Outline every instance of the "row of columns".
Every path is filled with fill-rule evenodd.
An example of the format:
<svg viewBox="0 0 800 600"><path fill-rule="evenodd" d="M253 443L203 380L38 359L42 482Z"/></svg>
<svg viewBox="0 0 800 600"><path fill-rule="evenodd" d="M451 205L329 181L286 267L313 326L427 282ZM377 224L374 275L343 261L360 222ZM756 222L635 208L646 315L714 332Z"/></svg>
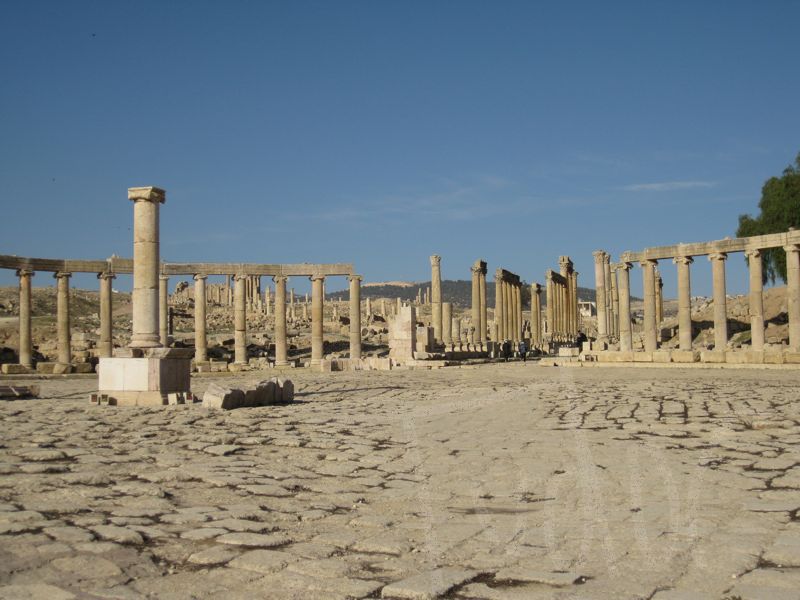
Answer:
<svg viewBox="0 0 800 600"><path fill-rule="evenodd" d="M658 348L660 323L663 316L663 284L657 269L658 260L646 259L640 262L643 271L644 305L644 349L650 353ZM752 249L744 251L749 264L749 296L751 332L751 349L758 351L764 349L763 272L763 254L761 249ZM722 252L708 254L712 268L714 337L714 350L725 350L728 341L726 275L725 265L729 254ZM789 346L792 351L800 351L800 245L785 246L787 270L787 309L789 321ZM692 350L691 291L690 265L695 261L692 256L675 256L673 262L677 268L679 349ZM632 350L629 273L632 263L622 262L616 266L619 289L619 330L620 350L628 351ZM598 332L602 322L598 303Z"/></svg>
<svg viewBox="0 0 800 600"><path fill-rule="evenodd" d="M487 263L479 258L471 268L471 313L473 326L475 329L475 342L482 343L486 341L487 325L487 309L486 286Z"/></svg>
<svg viewBox="0 0 800 600"><path fill-rule="evenodd" d="M523 321L522 316L521 281L518 275L509 272L499 267L495 273L495 319L496 341L505 341L518 342L522 340Z"/></svg>
<svg viewBox="0 0 800 600"><path fill-rule="evenodd" d="M239 364L247 364L247 327L246 312L247 282L251 276L243 275L234 275L234 363ZM323 318L324 314L324 275L315 275L310 277L312 285L311 310L311 366L318 366L322 360L324 351ZM275 366L288 366L286 284L288 276L275 276L275 323L274 327L275 343ZM206 306L206 275L195 275L195 361L207 361ZM361 359L361 330L360 289L361 275L348 276L350 291L350 358Z"/></svg>
<svg viewBox="0 0 800 600"><path fill-rule="evenodd" d="M547 333L551 341L559 341L564 342L572 340L577 334L577 329L573 330L578 324L577 301L573 302L571 277L566 277L549 269L546 273L546 319ZM577 290L577 285L575 285L575 293Z"/></svg>

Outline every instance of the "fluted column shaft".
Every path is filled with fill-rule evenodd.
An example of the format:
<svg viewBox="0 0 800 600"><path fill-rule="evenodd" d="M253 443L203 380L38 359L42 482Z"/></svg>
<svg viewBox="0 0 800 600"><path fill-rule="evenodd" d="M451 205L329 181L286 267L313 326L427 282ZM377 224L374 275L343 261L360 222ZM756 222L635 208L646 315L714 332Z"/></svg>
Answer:
<svg viewBox="0 0 800 600"><path fill-rule="evenodd" d="M246 338L247 334L246 317L246 295L247 277L244 275L236 275L234 279L234 362L238 364L247 364L247 353Z"/></svg>
<svg viewBox="0 0 800 600"><path fill-rule="evenodd" d="M57 281L57 344L58 364L67 365L71 364L70 328L69 301L69 279L72 273L58 272L53 274Z"/></svg>
<svg viewBox="0 0 800 600"><path fill-rule="evenodd" d="M537 283L531 284L531 337L532 345L540 345L542 340L541 329L541 285Z"/></svg>
<svg viewBox="0 0 800 600"><path fill-rule="evenodd" d="M603 259L604 279L605 312L606 318L606 329L607 335L611 336L613 328L611 324L613 317L611 307L611 280L610 257L609 253L604 253Z"/></svg>
<svg viewBox="0 0 800 600"><path fill-rule="evenodd" d="M553 283L549 271L546 275L546 332L552 337L554 325L553 318L554 320L554 302Z"/></svg>
<svg viewBox="0 0 800 600"><path fill-rule="evenodd" d="M645 260L640 263L642 268L643 276L644 316L644 350L651 353L657 349L656 299L655 280L655 269L658 261L653 260Z"/></svg>
<svg viewBox="0 0 800 600"><path fill-rule="evenodd" d="M159 230L159 207L165 200L164 190L150 188L129 188L127 197L134 202L133 287L132 299L133 309L131 347L147 348L160 346L159 321L159 269L160 259Z"/></svg>
<svg viewBox="0 0 800 600"><path fill-rule="evenodd" d="M97 275L100 282L100 338L98 346L98 357L103 358L113 357L113 314L112 285L115 274L105 272Z"/></svg>
<svg viewBox="0 0 800 600"><path fill-rule="evenodd" d="M593 255L595 262L596 307L597 317L597 327L598 341L607 341L608 337L606 306L606 295L605 280L604 261L605 251L595 251Z"/></svg>
<svg viewBox="0 0 800 600"><path fill-rule="evenodd" d="M787 279L787 302L789 325L789 344L790 350L796 352L800 351L800 246L794 245L785 247L786 255Z"/></svg>
<svg viewBox="0 0 800 600"><path fill-rule="evenodd" d="M614 269L612 269L611 278L612 289L611 287L612 322L612 326L609 334L618 339L620 335L619 326L619 310L619 285L616 264ZM576 290L577 288L577 280L576 282ZM578 317L579 321L580 323L580 317Z"/></svg>
<svg viewBox="0 0 800 600"><path fill-rule="evenodd" d="M694 260L690 257L687 256L683 257L677 257L672 260L677 266L678 292L678 315L679 337L679 348L682 350L692 350L692 344L691 297L691 283L690 266Z"/></svg>
<svg viewBox="0 0 800 600"><path fill-rule="evenodd" d="M169 280L168 276L161 275L159 278L159 337L161 346L165 347L169 346L169 296L168 292Z"/></svg>
<svg viewBox="0 0 800 600"><path fill-rule="evenodd" d="M631 319L630 296L630 275L631 263L622 263L618 268L617 272L618 276L619 304L619 323L620 351L632 351L632 330Z"/></svg>
<svg viewBox="0 0 800 600"><path fill-rule="evenodd" d="M503 291L502 278L498 270L495 276L495 310L494 319L497 326L496 328L497 332L497 339L495 341L503 341Z"/></svg>
<svg viewBox="0 0 800 600"><path fill-rule="evenodd" d="M361 335L360 284L362 277L358 275L353 275L348 277L349 285L350 337L350 358L356 360L361 359L362 349Z"/></svg>
<svg viewBox="0 0 800 600"><path fill-rule="evenodd" d="M21 269L16 272L19 278L19 364L29 368L33 367L32 354L33 350L32 341L31 296L31 279L34 275L33 271L25 269Z"/></svg>
<svg viewBox="0 0 800 600"><path fill-rule="evenodd" d="M287 277L283 276L275 276L273 279L275 283L275 301L274 305L275 323L274 329L275 341L275 362L276 366L284 366L288 364L287 355L286 299L286 285Z"/></svg>
<svg viewBox="0 0 800 600"><path fill-rule="evenodd" d="M714 318L714 329L715 351L726 351L728 338L727 321L726 275L725 270L725 262L727 258L727 254L723 253L715 253L708 256L712 266L713 290Z"/></svg>
<svg viewBox="0 0 800 600"><path fill-rule="evenodd" d="M479 281L480 287L480 321L479 326L476 324L479 330L479 339L482 344L487 338L488 312L486 288L486 271L482 269L480 275Z"/></svg>
<svg viewBox="0 0 800 600"><path fill-rule="evenodd" d="M207 351L206 308L207 310L206 284L207 276L203 275L195 275L194 308L195 353L195 362L204 362L208 360Z"/></svg>
<svg viewBox="0 0 800 600"><path fill-rule="evenodd" d="M749 269L749 311L751 327L751 346L753 350L759 351L763 350L765 338L764 323L763 296L763 258L761 250L756 249L745 252L748 259Z"/></svg>
<svg viewBox="0 0 800 600"><path fill-rule="evenodd" d="M312 287L312 304L311 327L311 365L316 366L320 364L323 358L323 312L324 308L323 303L323 294L324 276L315 275L311 277Z"/></svg>

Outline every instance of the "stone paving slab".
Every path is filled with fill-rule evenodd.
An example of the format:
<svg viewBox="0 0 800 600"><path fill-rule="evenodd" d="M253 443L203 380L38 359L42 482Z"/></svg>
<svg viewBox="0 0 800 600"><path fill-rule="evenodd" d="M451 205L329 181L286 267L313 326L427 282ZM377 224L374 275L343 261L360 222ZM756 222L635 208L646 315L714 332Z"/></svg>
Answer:
<svg viewBox="0 0 800 600"><path fill-rule="evenodd" d="M0 404L0 598L435 598L797 598L800 581L800 392L796 374L790 371L670 369L542 369L533 364L425 371L292 374L298 389L295 404L223 411L187 406L114 408L91 405L86 398L95 384L89 379L41 381L41 400ZM234 383L243 388L264 378L260 374L241 373ZM202 377L193 382L198 393L215 380L230 385L231 378Z"/></svg>

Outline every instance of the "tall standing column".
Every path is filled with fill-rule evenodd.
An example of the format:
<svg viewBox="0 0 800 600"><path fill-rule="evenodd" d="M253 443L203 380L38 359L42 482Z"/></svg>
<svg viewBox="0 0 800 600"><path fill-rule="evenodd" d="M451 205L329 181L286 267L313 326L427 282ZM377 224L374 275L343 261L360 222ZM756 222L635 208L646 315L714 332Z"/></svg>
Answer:
<svg viewBox="0 0 800 600"><path fill-rule="evenodd" d="M482 262L481 265L481 271L479 280L480 288L480 323L479 330L480 332L479 339L482 344L487 338L488 314L486 287L486 276L487 272L486 263Z"/></svg>
<svg viewBox="0 0 800 600"><path fill-rule="evenodd" d="M269 285L267 285L264 293L265 311L265 316L271 316L272 313L271 308L271 297Z"/></svg>
<svg viewBox="0 0 800 600"><path fill-rule="evenodd" d="M361 337L360 285L362 277L358 275L352 275L348 277L349 285L350 336L350 358L354 360L361 359L362 348Z"/></svg>
<svg viewBox="0 0 800 600"><path fill-rule="evenodd" d="M654 352L657 348L656 300L655 281L655 269L657 265L657 260L644 260L640 263L643 271L644 303L644 348L645 352Z"/></svg>
<svg viewBox="0 0 800 600"><path fill-rule="evenodd" d="M678 316L679 338L679 346L680 350L692 350L692 344L691 297L690 270L690 266L693 262L692 258L688 256L675 257L673 261L677 266L678 292Z"/></svg>
<svg viewBox="0 0 800 600"><path fill-rule="evenodd" d="M619 325L620 351L632 351L632 333L631 320L630 297L630 271L632 264L627 262L623 262L617 267L619 298Z"/></svg>
<svg viewBox="0 0 800 600"><path fill-rule="evenodd" d="M479 331L481 310L480 301L480 278L481 270L479 265L475 265L471 267L471 312L472 322L475 328ZM482 338L478 337L478 341L483 341Z"/></svg>
<svg viewBox="0 0 800 600"><path fill-rule="evenodd" d="M103 358L113 357L113 325L112 284L115 274L108 272L104 272L97 275L100 282L100 338L98 346L98 357Z"/></svg>
<svg viewBox="0 0 800 600"><path fill-rule="evenodd" d="M727 322L726 276L725 269L726 253L719 252L708 255L712 265L713 291L714 315L714 329L715 351L725 351L727 346L728 337Z"/></svg>
<svg viewBox="0 0 800 600"><path fill-rule="evenodd" d="M504 279L502 282L503 296L503 329L504 333L503 338L511 340L512 326L511 301L511 291L509 282Z"/></svg>
<svg viewBox="0 0 800 600"><path fill-rule="evenodd" d="M168 291L169 281L169 277L164 275L159 275L159 336L161 346L166 347L169 345L169 295Z"/></svg>
<svg viewBox="0 0 800 600"><path fill-rule="evenodd" d="M546 274L546 332L552 337L554 330L554 296L552 275L552 271L548 270Z"/></svg>
<svg viewBox="0 0 800 600"><path fill-rule="evenodd" d="M19 278L19 364L29 368L33 367L32 354L33 350L32 341L31 298L31 279L34 275L33 271L26 269L19 269L16 274Z"/></svg>
<svg viewBox="0 0 800 600"><path fill-rule="evenodd" d="M323 294L324 276L320 275L315 275L310 277L312 284L312 302L311 337L311 366L316 366L320 365L323 358Z"/></svg>
<svg viewBox="0 0 800 600"><path fill-rule="evenodd" d="M611 307L612 304L611 299L611 280L610 257L609 253L604 253L603 259L604 277L605 304L606 326L607 335L612 336L612 327L611 323L613 318Z"/></svg>
<svg viewBox="0 0 800 600"><path fill-rule="evenodd" d="M247 275L237 274L234 279L234 362L239 365L248 364L246 339L247 335L246 316L246 297Z"/></svg>
<svg viewBox="0 0 800 600"><path fill-rule="evenodd" d="M537 346L541 344L541 284L535 283L531 285L531 344Z"/></svg>
<svg viewBox="0 0 800 600"><path fill-rule="evenodd" d="M442 318L443 330L442 334L443 336L442 340L446 347L453 344L453 334L452 323L453 319L452 314L452 304L449 302L442 302Z"/></svg>
<svg viewBox="0 0 800 600"><path fill-rule="evenodd" d="M58 363L61 365L71 365L71 360L69 300L69 279L72 273L62 272L57 272L53 274L57 281L57 345Z"/></svg>
<svg viewBox="0 0 800 600"><path fill-rule="evenodd" d="M751 346L754 351L762 351L764 347L765 336L764 325L763 296L763 258L761 250L757 249L745 251L748 260L749 268L749 309L751 328Z"/></svg>
<svg viewBox="0 0 800 600"><path fill-rule="evenodd" d="M595 251L593 255L595 263L596 304L597 320L597 329L598 341L604 342L608 341L608 336L606 308L606 297L605 280L604 261L605 251Z"/></svg>
<svg viewBox="0 0 800 600"><path fill-rule="evenodd" d="M663 320L663 280L657 267L655 270L655 282L656 304L656 330L657 342L660 344L662 340L661 337L661 327Z"/></svg>
<svg viewBox="0 0 800 600"><path fill-rule="evenodd" d="M441 261L441 257L437 255L430 256L431 268L431 297L430 297L432 309L432 325L434 329L434 336L437 342L442 342L442 315L441 272L440 265Z"/></svg>
<svg viewBox="0 0 800 600"><path fill-rule="evenodd" d="M800 351L800 246L796 245L791 245L784 248L786 255L787 279L787 304L789 324L789 347L791 351L796 352Z"/></svg>
<svg viewBox="0 0 800 600"><path fill-rule="evenodd" d="M611 327L609 334L619 340L620 333L619 328L619 286L617 274L617 265L613 266L611 276L611 304L612 308L611 313L612 317L611 322ZM576 290L577 288L577 280L576 282ZM580 323L580 317L578 317L579 321Z"/></svg>
<svg viewBox="0 0 800 600"><path fill-rule="evenodd" d="M133 291L132 295L133 313L132 334L130 348L148 348L160 346L159 323L159 304L158 300L160 252L159 247L159 207L165 200L165 191L154 187L141 187L128 189L128 199L134 202L134 210Z"/></svg>
<svg viewBox="0 0 800 600"><path fill-rule="evenodd" d="M195 341L195 362L204 362L208 360L207 353L206 311L207 306L206 289L207 275L196 274L194 277L195 282L194 299L194 319Z"/></svg>
<svg viewBox="0 0 800 600"><path fill-rule="evenodd" d="M497 269L495 275L495 308L494 319L497 326L497 339L494 341L503 341L504 338L503 323L504 318L503 313L504 303L503 296L502 273L502 269Z"/></svg>
<svg viewBox="0 0 800 600"><path fill-rule="evenodd" d="M275 284L275 302L274 306L275 322L274 328L275 342L275 366L285 366L289 364L287 358L287 338L286 315L286 285L287 277L282 275L273 277Z"/></svg>

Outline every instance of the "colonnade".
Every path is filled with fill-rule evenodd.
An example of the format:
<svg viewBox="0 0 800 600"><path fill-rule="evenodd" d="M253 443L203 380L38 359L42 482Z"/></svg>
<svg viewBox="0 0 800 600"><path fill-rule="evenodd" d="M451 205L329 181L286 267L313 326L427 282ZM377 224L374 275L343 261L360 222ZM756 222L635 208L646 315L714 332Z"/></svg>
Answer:
<svg viewBox="0 0 800 600"><path fill-rule="evenodd" d="M546 271L546 318L547 334L550 341L559 342L573 342L577 337L581 327L578 305L578 274L574 269L571 259L567 256L560 256L559 261L559 273L552 270Z"/></svg>
<svg viewBox="0 0 800 600"><path fill-rule="evenodd" d="M495 273L495 341L501 342L506 340L517 343L523 339L523 321L522 317L521 280L519 276L499 267Z"/></svg>
<svg viewBox="0 0 800 600"><path fill-rule="evenodd" d="M660 324L663 317L663 286L658 268L659 260L670 260L677 266L678 325L678 348L682 351L693 351L693 341L691 311L691 266L697 256L706 256L711 263L713 294L714 351L725 351L728 343L726 262L731 253L743 252L749 265L749 314L751 329L751 351L764 351L765 331L763 300L763 250L770 248L782 248L786 254L787 272L787 309L789 325L789 351L800 352L800 231L791 230L785 233L722 240L709 242L649 248L640 253L626 252L621 255L622 262L616 265L619 300L618 328L620 350L630 352L633 348L630 303L630 270L637 262L642 269L644 307L643 344L645 352L652 352L658 349L660 342ZM602 336L604 319L601 313L601 302L598 298L598 332ZM607 255L602 251L594 252L599 296L601 291L597 275L598 255Z"/></svg>

